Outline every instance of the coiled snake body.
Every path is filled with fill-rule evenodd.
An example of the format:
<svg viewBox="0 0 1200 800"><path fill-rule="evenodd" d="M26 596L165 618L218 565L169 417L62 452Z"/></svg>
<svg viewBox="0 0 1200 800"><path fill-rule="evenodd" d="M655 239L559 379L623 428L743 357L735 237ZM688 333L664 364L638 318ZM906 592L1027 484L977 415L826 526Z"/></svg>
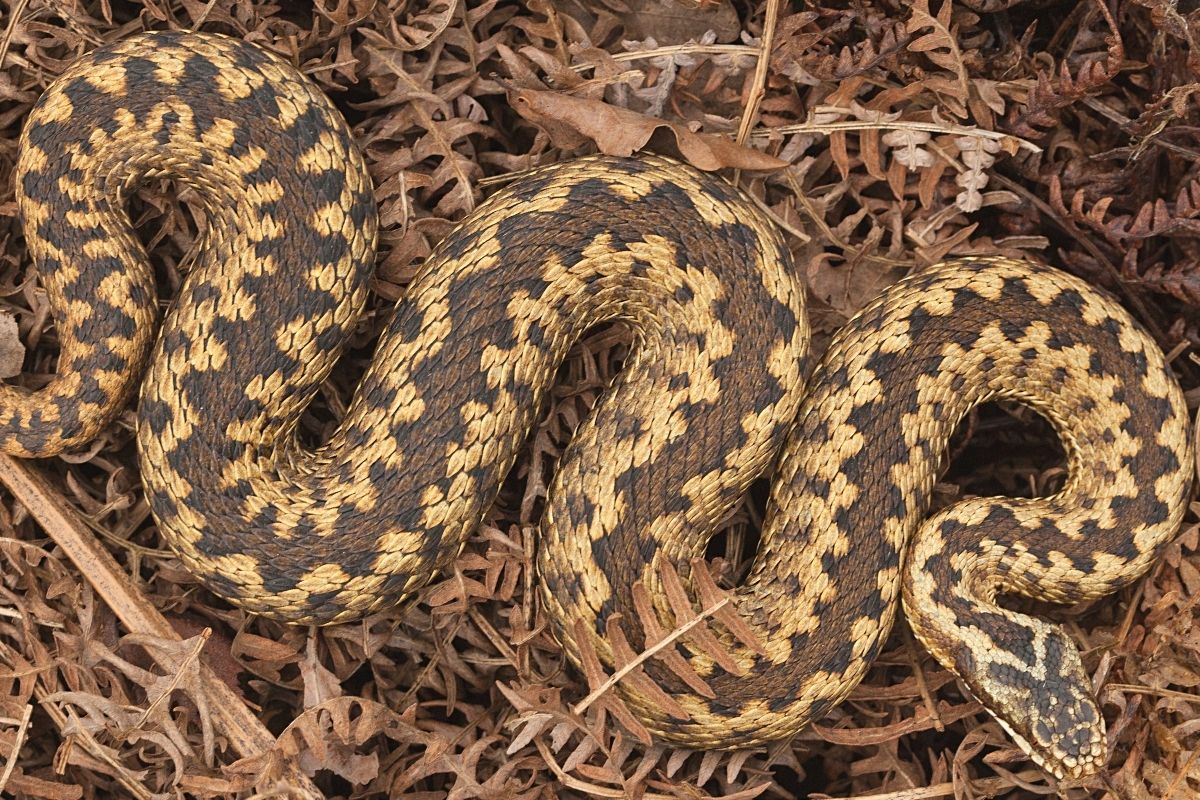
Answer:
<svg viewBox="0 0 1200 800"><path fill-rule="evenodd" d="M138 440L142 477L161 533L209 588L251 611L297 622L332 623L357 617L408 597L458 553L512 466L568 347L588 326L618 320L634 331L635 347L621 375L573 439L550 487L537 558L543 597L569 654L578 659L577 630L609 659L608 621L637 618L629 588L640 579L654 590L660 559L686 564L757 476L776 464L760 550L735 604L766 647L762 653L731 644L745 674L736 676L680 645L711 691L689 686L653 660L645 668L661 690L625 686L625 698L657 736L698 749L743 747L791 735L845 697L881 648L901 599L920 640L976 694L1035 759L1061 777L1088 774L1105 762L1103 725L1074 646L1059 628L997 606L997 592L1073 603L1110 592L1142 575L1182 520L1191 462L1184 399L1158 348L1118 304L1061 271L1006 259L958 259L894 284L840 332L804 389L808 328L790 255L774 228L731 186L666 159L587 158L535 171L486 201L436 249L402 301L338 430L311 453L295 442L296 421L333 365L365 301L376 240L376 212L369 175L344 123L321 93L289 65L253 46L213 35L160 33L129 38L86 55L45 92L24 128L16 189L29 247L54 310L61 347L58 376L37 393L6 386L0 399L0 442L9 453L38 457L81 445L105 426L141 383ZM965 500L926 520L931 491L949 435L971 407L990 398L1022 399L1050 420L1065 442L1070 478L1053 498ZM191 186L203 197L208 224L202 253L156 339L153 271L122 207L132 186L161 175Z"/></svg>

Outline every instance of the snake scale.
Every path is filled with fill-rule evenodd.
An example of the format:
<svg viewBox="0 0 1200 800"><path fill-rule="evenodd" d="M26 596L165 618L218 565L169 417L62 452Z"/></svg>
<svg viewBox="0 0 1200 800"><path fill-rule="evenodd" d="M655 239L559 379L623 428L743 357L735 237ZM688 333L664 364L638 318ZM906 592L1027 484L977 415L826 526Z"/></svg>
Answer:
<svg viewBox="0 0 1200 800"><path fill-rule="evenodd" d="M378 230L371 178L344 122L327 99L291 66L256 46L214 35L151 32L101 47L81 58L44 93L24 127L15 185L28 248L54 312L61 349L56 377L36 392L5 385L0 396L0 443L9 454L45 457L91 440L140 389L137 442L142 479L161 534L208 588L250 611L296 623L346 622L408 598L460 552L521 450L569 347L587 327L619 321L635 340L625 367L561 456L543 515L537 561L542 598L569 655L580 658L580 635L611 663L610 623L638 617L629 588L639 580L659 594L658 563L688 564L757 476L775 467L759 553L735 596L738 612L764 644L761 652L731 643L741 674L724 669L684 640L676 648L704 683L693 687L654 659L644 666L654 685L623 685L624 698L656 737L693 748L742 748L789 736L845 698L881 649L901 602L918 638L997 718L1034 760L1061 778L1088 775L1106 763L1104 725L1076 649L1061 628L999 606L1003 592L1067 604L1105 595L1143 575L1182 521L1192 462L1184 398L1159 348L1115 301L1059 270L998 257L953 260L899 280L843 328L806 381L809 337L801 286L779 232L732 185L662 157L580 159L535 170L485 201L436 248L400 303L340 425L325 444L308 451L296 442L297 420L339 357L366 301ZM1021 400L1048 418L1064 441L1070 477L1053 497L966 499L928 518L931 494L952 431L973 406L995 397ZM124 202L138 184L165 176L197 190L207 221L203 247L157 337L155 272L129 221Z"/></svg>

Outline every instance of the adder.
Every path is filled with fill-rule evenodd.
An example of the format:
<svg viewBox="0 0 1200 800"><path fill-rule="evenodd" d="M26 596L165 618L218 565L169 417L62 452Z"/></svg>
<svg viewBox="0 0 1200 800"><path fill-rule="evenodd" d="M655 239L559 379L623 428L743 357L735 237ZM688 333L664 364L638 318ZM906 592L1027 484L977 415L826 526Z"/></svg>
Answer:
<svg viewBox="0 0 1200 800"><path fill-rule="evenodd" d="M635 341L627 365L560 458L542 519L537 566L542 599L569 656L579 659L581 635L610 662L609 624L637 618L629 587L641 580L657 594L657 564L693 559L755 478L771 469L772 486L758 554L734 598L762 650L728 642L741 674L725 670L685 640L673 650L703 681L687 683L657 660L644 667L658 689L623 683L623 697L658 738L692 748L743 748L792 735L844 699L875 658L902 604L916 636L996 717L1034 760L1059 777L1086 776L1106 763L1105 728L1077 650L1061 628L999 606L1001 592L1068 604L1105 595L1141 577L1180 526L1193 463L1184 398L1159 347L1114 299L1060 270L1007 258L956 258L895 283L844 327L809 373L804 293L786 245L772 223L732 185L664 157L587 157L535 170L485 201L437 246L401 300L339 427L313 451L296 443L297 420L335 364L363 309L375 253L378 220L369 173L345 123L325 96L292 66L254 45L200 33L146 33L95 49L77 61L43 94L23 127L15 186L27 246L53 311L60 347L57 376L36 392L6 385L0 393L0 443L8 453L39 458L87 444L139 390L137 443L142 479L160 532L205 586L249 611L296 623L341 623L405 600L458 554L517 458L568 348L585 329L608 321L627 325ZM996 397L1024 401L1052 422L1065 444L1069 476L1058 494L1032 499L970 498L928 517L932 488L952 431L973 406ZM159 176L195 188L208 222L199 256L156 337L155 271L124 210L131 190Z"/></svg>

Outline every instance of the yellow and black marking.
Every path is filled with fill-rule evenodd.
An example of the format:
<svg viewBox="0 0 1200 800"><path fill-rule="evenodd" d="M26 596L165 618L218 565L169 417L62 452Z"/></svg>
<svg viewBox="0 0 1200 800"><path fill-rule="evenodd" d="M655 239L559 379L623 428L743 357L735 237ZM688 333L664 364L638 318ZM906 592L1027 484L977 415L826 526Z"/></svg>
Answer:
<svg viewBox="0 0 1200 800"><path fill-rule="evenodd" d="M840 332L803 390L808 333L802 294L784 242L753 205L725 183L663 158L589 158L538 170L486 201L437 248L402 300L341 425L326 445L308 452L295 441L296 421L335 362L363 305L376 242L376 213L369 177L344 123L325 97L293 68L254 46L217 36L161 32L134 37L86 55L46 92L26 124L16 182L29 246L54 310L62 344L59 377L36 394L5 386L0 397L0 442L9 453L37 457L81 445L109 422L132 393L144 364L137 439L143 480L162 535L207 586L248 610L293 622L330 623L353 619L411 596L458 553L510 470L570 344L589 326L621 320L636 338L627 366L563 455L547 501L538 560L544 602L569 653L578 659L580 628L611 661L606 632L613 619L636 619L629 588L639 579L655 587L657 563L694 557L753 480L778 461L759 554L736 602L767 648L764 655L731 644L745 674L735 676L679 644L714 696L696 693L655 661L645 668L678 705L631 685L624 697L658 736L693 748L736 748L789 736L845 698L879 652L901 600L920 640L982 700L1033 758L1061 777L1092 773L1105 763L1103 724L1072 643L1061 630L996 605L1001 591L1070 603L1109 593L1143 573L1180 523L1190 482L1190 446L1182 394L1157 347L1117 303L1058 270L999 258L952 261L896 283ZM925 519L949 435L972 406L994 397L1022 400L1049 418L1065 441L1071 476L1058 496L1031 500L971 499ZM204 200L210 232L154 346L155 293L151 268L123 210L123 198L138 182L163 175L193 186Z"/></svg>
<svg viewBox="0 0 1200 800"><path fill-rule="evenodd" d="M844 699L882 647L902 593L907 616L921 641L977 695L1035 760L1061 777L1091 774L1105 763L1104 728L1077 651L1062 630L997 606L998 591L1069 603L1100 597L1141 576L1181 522L1190 483L1188 425L1183 398L1156 345L1117 304L1061 271L1004 259L963 259L899 281L840 331L816 369L776 470L758 556L737 597L738 607L768 646L767 656L737 650L745 675L732 675L695 653L687 653L715 696L699 696L656 661L645 666L652 679L687 710L690 720L675 719L661 698L629 690L625 695L653 733L696 749L747 746L790 736ZM614 504L597 503L588 476L605 474L605 455L590 444L567 456L549 492L539 559L546 603L557 621L583 619L595 650L612 659L603 631L610 616L637 617L626 588L639 580L655 585L655 558L679 563L702 554L711 525L701 483L687 485L674 510L681 519L642 507L631 491L617 488ZM1022 400L1046 416L1065 440L1070 478L1058 496L1029 500L982 498L962 502L926 520L931 493L950 435L971 407L996 397ZM613 524L613 508L637 515L638 526ZM561 628L570 652L579 658L572 627Z"/></svg>

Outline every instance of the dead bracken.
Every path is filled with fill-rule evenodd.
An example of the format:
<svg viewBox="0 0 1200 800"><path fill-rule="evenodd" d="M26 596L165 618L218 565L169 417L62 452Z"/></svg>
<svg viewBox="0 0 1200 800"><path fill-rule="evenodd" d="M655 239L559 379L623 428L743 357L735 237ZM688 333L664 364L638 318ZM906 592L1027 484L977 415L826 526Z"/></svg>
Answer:
<svg viewBox="0 0 1200 800"><path fill-rule="evenodd" d="M1200 85L1199 14L1163 0L1063 3L982 0L803 5L702 0L433 1L319 0L311 5L240 0L9 0L0 19L0 124L3 128L0 286L17 329L0 343L32 389L54 372L58 340L15 219L11 180L20 125L45 86L84 50L143 29L199 29L251 39L297 64L336 102L366 153L380 203L382 232L374 311L302 426L305 441L318 442L341 415L388 311L434 243L511 173L583 153L667 152L741 182L783 229L809 287L818 348L838 325L905 271L954 255L996 254L1051 262L1115 294L1172 358L1193 410L1200 402L1200 139L1195 94ZM18 797L286 796L475 798L636 797L1026 798L1053 794L1054 785L919 647L903 624L853 697L791 742L753 753L693 753L640 742L639 725L610 687L639 679L644 658L669 660L675 636L723 657L713 628L739 635L724 589L736 583L763 509L758 492L730 519L688 601L677 575L664 573L675 629L647 626L655 645L612 637L621 669L571 669L549 633L531 569L538 517L557 455L622 363L628 338L609 327L580 340L501 498L452 570L424 591L416 607L329 629L290 628L238 612L204 591L161 544L138 484L131 409L84 452L28 465L0 458L0 682L0 790ZM1071 629L1099 693L1113 752L1107 777L1060 790L1063 797L1188 798L1200 791L1200 555L1200 500L1195 499L1180 537L1145 581L1089 607L1048 610ZM943 505L965 494L1049 494L1063 478L1051 434L1023 408L987 407L962 427L953 465L936 491ZM186 194L161 185L133 198L133 220L157 259L163 298L171 297L206 231Z"/></svg>

